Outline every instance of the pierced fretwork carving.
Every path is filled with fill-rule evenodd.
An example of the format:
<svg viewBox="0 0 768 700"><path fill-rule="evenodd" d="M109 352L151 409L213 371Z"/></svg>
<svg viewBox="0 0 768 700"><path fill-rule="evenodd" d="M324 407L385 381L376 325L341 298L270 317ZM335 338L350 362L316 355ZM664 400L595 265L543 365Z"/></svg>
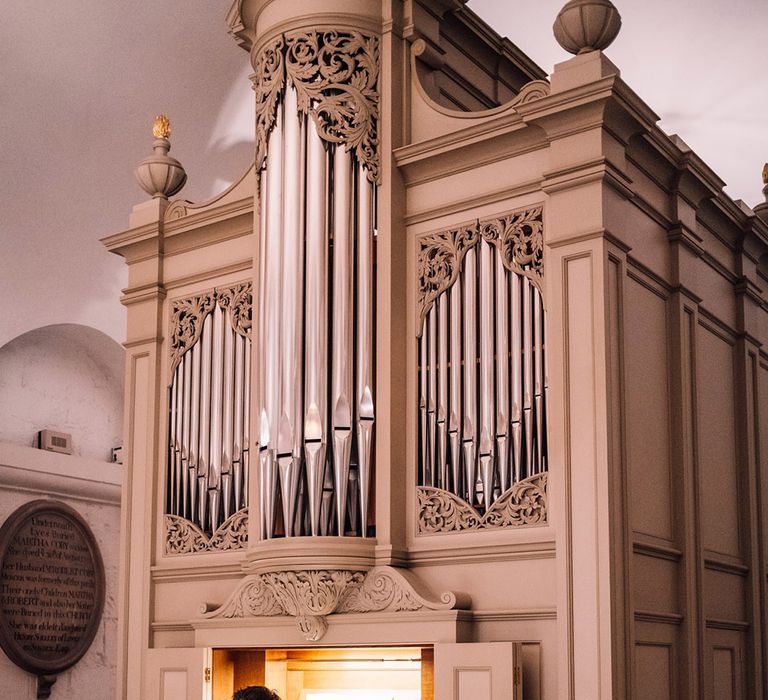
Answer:
<svg viewBox="0 0 768 700"><path fill-rule="evenodd" d="M423 319L438 296L453 285L458 278L462 260L466 251L478 242L478 231L476 221L469 224L424 236L419 242L420 247L418 257L419 295L419 305L420 311L419 328L423 328Z"/></svg>
<svg viewBox="0 0 768 700"><path fill-rule="evenodd" d="M423 236L419 241L418 262L419 287L418 298L420 316L419 331L420 336L423 320L437 297L452 286L458 278L462 260L467 251L478 243L481 237L496 246L507 269L530 279L540 291L543 271L543 208L540 206L495 217L484 219Z"/></svg>
<svg viewBox="0 0 768 700"><path fill-rule="evenodd" d="M204 618L241 618L286 615L295 617L302 636L309 641L317 641L324 635L328 625L326 617L332 614L357 613L389 611L394 612L423 610L446 610L459 607L461 602L453 592L442 593L439 601L433 601L417 590L413 582L404 574L391 567L378 567L368 571L341 570L333 569L271 572L251 575L244 579L224 604L212 610L206 605L202 610Z"/></svg>
<svg viewBox="0 0 768 700"><path fill-rule="evenodd" d="M248 509L244 508L230 516L213 534L210 538L196 525L183 517L169 514L165 515L166 533L165 554L185 554L214 551L225 551L242 549L246 546L248 530Z"/></svg>
<svg viewBox="0 0 768 700"><path fill-rule="evenodd" d="M171 363L170 374L171 378L175 370L184 354L198 341L202 332L204 320L214 309L217 304L228 311L229 320L234 330L242 336L250 339L252 311L252 286L250 282L219 288L191 297L174 300L172 305L170 351Z"/></svg>
<svg viewBox="0 0 768 700"><path fill-rule="evenodd" d="M312 117L321 138L330 143L343 144L365 166L368 179L372 182L379 182L378 127L379 96L377 83L379 70L378 39L355 31L287 32L259 50L251 59L255 70L256 114L256 168L260 171L266 158L268 137L275 123L278 103L287 84L296 89L299 111Z"/></svg>
<svg viewBox="0 0 768 700"><path fill-rule="evenodd" d="M513 213L495 218L481 220L479 224L481 237L497 247L503 263L510 271L529 278L542 293L543 257L543 235L542 206L536 208Z"/></svg>
<svg viewBox="0 0 768 700"><path fill-rule="evenodd" d="M472 506L455 494L438 488L421 486L417 488L419 533L428 534L525 526L544 524L547 520L547 473L541 473L516 483L496 500L488 511L483 516Z"/></svg>

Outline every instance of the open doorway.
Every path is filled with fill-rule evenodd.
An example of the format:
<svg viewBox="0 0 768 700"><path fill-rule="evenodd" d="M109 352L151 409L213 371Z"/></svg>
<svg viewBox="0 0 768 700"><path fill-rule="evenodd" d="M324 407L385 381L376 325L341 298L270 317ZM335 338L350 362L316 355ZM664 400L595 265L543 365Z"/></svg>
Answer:
<svg viewBox="0 0 768 700"><path fill-rule="evenodd" d="M343 648L233 649L214 649L212 675L213 700L230 700L235 690L250 685L264 685L277 691L282 700L433 700L433 651L431 647L347 647Z"/></svg>

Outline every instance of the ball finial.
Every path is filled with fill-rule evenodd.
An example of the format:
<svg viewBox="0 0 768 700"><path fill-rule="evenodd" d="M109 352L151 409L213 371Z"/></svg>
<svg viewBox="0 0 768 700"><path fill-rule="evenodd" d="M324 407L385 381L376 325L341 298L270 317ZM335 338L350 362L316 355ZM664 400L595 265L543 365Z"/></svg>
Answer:
<svg viewBox="0 0 768 700"><path fill-rule="evenodd" d="M617 9L610 0L570 0L562 9L558 15L553 26L555 37L559 44L567 51L574 54L581 54L596 50L603 50L611 44L618 34L621 27L621 17Z"/></svg>
<svg viewBox="0 0 768 700"><path fill-rule="evenodd" d="M154 198L166 199L180 191L184 185L187 178L185 170L179 161L167 155L171 145L169 139L171 133L170 122L166 115L158 115L154 120L152 132L155 139L153 143L153 154L143 160L135 170L135 174L141 188Z"/></svg>

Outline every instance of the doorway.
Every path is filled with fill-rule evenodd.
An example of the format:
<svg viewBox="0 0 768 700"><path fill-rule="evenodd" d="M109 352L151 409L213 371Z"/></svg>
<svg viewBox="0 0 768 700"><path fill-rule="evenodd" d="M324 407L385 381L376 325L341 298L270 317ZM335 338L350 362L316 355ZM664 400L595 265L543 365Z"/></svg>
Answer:
<svg viewBox="0 0 768 700"><path fill-rule="evenodd" d="M431 647L339 647L335 648L235 649L214 649L212 675L213 700L231 700L233 692L248 685L264 685L276 691L282 700L433 700L433 651Z"/></svg>

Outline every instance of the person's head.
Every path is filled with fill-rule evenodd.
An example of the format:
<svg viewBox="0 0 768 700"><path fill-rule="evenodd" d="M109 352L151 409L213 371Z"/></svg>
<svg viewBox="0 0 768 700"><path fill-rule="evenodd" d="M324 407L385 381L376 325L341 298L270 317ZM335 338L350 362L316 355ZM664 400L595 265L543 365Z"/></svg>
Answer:
<svg viewBox="0 0 768 700"><path fill-rule="evenodd" d="M280 700L280 698L276 692L263 686L249 686L240 689L234 693L232 700Z"/></svg>

